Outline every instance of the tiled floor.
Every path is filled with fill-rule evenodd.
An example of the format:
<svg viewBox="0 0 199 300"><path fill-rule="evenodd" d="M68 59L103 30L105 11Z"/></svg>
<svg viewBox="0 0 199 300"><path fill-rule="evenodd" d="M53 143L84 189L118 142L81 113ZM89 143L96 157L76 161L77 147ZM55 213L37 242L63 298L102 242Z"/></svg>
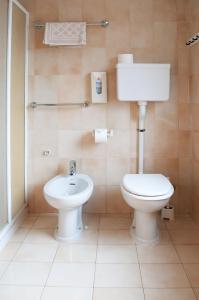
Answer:
<svg viewBox="0 0 199 300"><path fill-rule="evenodd" d="M128 300L193 300L199 299L199 227L188 217L182 217L171 223L158 222L161 229L161 238L158 246L148 246L136 245L134 239L129 236L129 227L131 223L130 215L101 216L93 215L85 215L85 222L87 227L80 240L69 244L59 243L54 239L53 234L57 221L56 216L28 216L22 226L15 234L4 250L0 254L0 300L7 300Z"/></svg>

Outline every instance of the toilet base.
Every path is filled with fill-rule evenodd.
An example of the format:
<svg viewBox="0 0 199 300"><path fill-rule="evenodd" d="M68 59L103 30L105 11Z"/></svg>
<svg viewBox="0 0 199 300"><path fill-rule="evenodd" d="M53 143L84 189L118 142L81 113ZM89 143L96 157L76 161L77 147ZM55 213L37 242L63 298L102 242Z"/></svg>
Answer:
<svg viewBox="0 0 199 300"><path fill-rule="evenodd" d="M131 230L131 235L136 238L136 243L141 244L154 244L158 243L159 239L159 234L157 224L157 219L156 221L157 214L156 212L152 212L150 213L136 210L134 214L134 218Z"/></svg>
<svg viewBox="0 0 199 300"><path fill-rule="evenodd" d="M82 207L81 207L70 210L64 211L60 210L59 212L58 219L58 227L55 232L55 238L60 241L66 241L75 240L79 239L83 230L82 215Z"/></svg>

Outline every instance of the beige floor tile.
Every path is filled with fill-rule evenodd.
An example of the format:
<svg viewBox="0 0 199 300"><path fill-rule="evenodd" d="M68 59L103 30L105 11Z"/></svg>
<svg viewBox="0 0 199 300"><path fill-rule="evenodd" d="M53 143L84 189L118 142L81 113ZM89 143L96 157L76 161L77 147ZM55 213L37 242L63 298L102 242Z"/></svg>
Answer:
<svg viewBox="0 0 199 300"><path fill-rule="evenodd" d="M94 295L93 300L144 300L144 294L142 289L140 288L95 288L94 291Z"/></svg>
<svg viewBox="0 0 199 300"><path fill-rule="evenodd" d="M79 287L92 287L93 285L94 279L95 265L90 263L54 263L47 282L47 286L58 286Z"/></svg>
<svg viewBox="0 0 199 300"><path fill-rule="evenodd" d="M12 262L10 264L0 280L0 284L5 285L21 285L36 286L34 285L40 286L44 285L47 279L50 269L51 264L49 263L30 263Z"/></svg>
<svg viewBox="0 0 199 300"><path fill-rule="evenodd" d="M138 256L139 262L142 263L178 263L179 261L175 248L171 245L157 245L155 246L137 246Z"/></svg>
<svg viewBox="0 0 199 300"><path fill-rule="evenodd" d="M182 266L183 265L177 264L141 264L141 271L143 286L146 288L177 288L190 287L190 285Z"/></svg>
<svg viewBox="0 0 199 300"><path fill-rule="evenodd" d="M178 254L180 258L183 263L199 263L199 245L177 245L176 248Z"/></svg>
<svg viewBox="0 0 199 300"><path fill-rule="evenodd" d="M129 230L100 230L99 235L99 244L104 245L130 245L135 244L135 239L131 237Z"/></svg>
<svg viewBox="0 0 199 300"><path fill-rule="evenodd" d="M28 243L24 243L19 249L16 254L14 258L14 261L29 262L52 262L55 256L57 249L57 245L55 244L44 244Z"/></svg>
<svg viewBox="0 0 199 300"><path fill-rule="evenodd" d="M9 263L7 262L0 262L0 279L1 277L5 271L8 266Z"/></svg>
<svg viewBox="0 0 199 300"><path fill-rule="evenodd" d="M182 289L146 289L144 290L145 296L145 300L169 300L195 300L195 296L192 289L186 288Z"/></svg>
<svg viewBox="0 0 199 300"><path fill-rule="evenodd" d="M71 262L75 263L82 262L86 263L87 262L94 262L96 261L97 245L73 245L75 244L67 245L63 245L61 244L57 252L55 259L56 262Z"/></svg>
<svg viewBox="0 0 199 300"><path fill-rule="evenodd" d="M138 264L97 264L96 267L95 277L95 281L94 286L97 287L141 287L141 280L139 266Z"/></svg>
<svg viewBox="0 0 199 300"><path fill-rule="evenodd" d="M14 234L10 240L12 242L23 242L28 234L29 232L29 228L19 228Z"/></svg>
<svg viewBox="0 0 199 300"><path fill-rule="evenodd" d="M129 214L128 215L116 217L112 216L104 216L100 218L100 229L128 229L126 230L130 229L130 224L131 226L132 221Z"/></svg>
<svg viewBox="0 0 199 300"><path fill-rule="evenodd" d="M52 229L32 229L28 234L24 241L26 243L57 243L54 236L54 230Z"/></svg>
<svg viewBox="0 0 199 300"><path fill-rule="evenodd" d="M33 226L34 229L55 229L58 223L58 216L54 216L55 215L51 216L39 216Z"/></svg>
<svg viewBox="0 0 199 300"><path fill-rule="evenodd" d="M97 263L136 263L138 262L137 255L136 247L135 246L123 245L100 245L99 247L98 245L97 256Z"/></svg>
<svg viewBox="0 0 199 300"><path fill-rule="evenodd" d="M199 244L199 230L170 230L170 232L171 238L174 243L175 244L179 244L177 245L184 244Z"/></svg>
<svg viewBox="0 0 199 300"><path fill-rule="evenodd" d="M195 224L193 220L188 216L189 217L183 216L179 217L177 217L175 221L166 222L166 227L170 230L197 230L198 228L197 224Z"/></svg>
<svg viewBox="0 0 199 300"><path fill-rule="evenodd" d="M92 300L92 288L81 288L59 287L45 287L43 295L41 299L42 300L85 300Z"/></svg>
<svg viewBox="0 0 199 300"><path fill-rule="evenodd" d="M24 287L18 286L1 286L0 289L0 299L5 300L40 300L43 288L41 287L28 287L22 286Z"/></svg>
<svg viewBox="0 0 199 300"><path fill-rule="evenodd" d="M5 247L0 253L0 261L8 261L12 259L16 253L19 248L21 244L22 243L9 242Z"/></svg>
<svg viewBox="0 0 199 300"><path fill-rule="evenodd" d="M162 245L166 245L171 244L171 240L169 234L166 230L160 230L159 233L159 243L157 244Z"/></svg>
<svg viewBox="0 0 199 300"><path fill-rule="evenodd" d="M184 264L184 268L187 275L191 283L191 286L194 287L199 287L199 264Z"/></svg>
<svg viewBox="0 0 199 300"><path fill-rule="evenodd" d="M83 214L83 223L86 228L90 230L97 229L99 228L99 223L100 217L96 214Z"/></svg>
<svg viewBox="0 0 199 300"><path fill-rule="evenodd" d="M70 241L71 244L85 244L96 245L98 241L98 231L96 230L84 230L81 234L81 236L78 240Z"/></svg>
<svg viewBox="0 0 199 300"><path fill-rule="evenodd" d="M28 215L24 220L22 224L19 226L22 228L31 228L37 219L39 217L35 215Z"/></svg>

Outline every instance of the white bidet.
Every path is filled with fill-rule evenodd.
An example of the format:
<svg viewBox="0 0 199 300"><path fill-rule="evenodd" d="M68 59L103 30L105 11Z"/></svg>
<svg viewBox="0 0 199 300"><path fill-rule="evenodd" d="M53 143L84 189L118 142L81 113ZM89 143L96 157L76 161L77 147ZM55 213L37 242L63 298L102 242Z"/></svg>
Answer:
<svg viewBox="0 0 199 300"><path fill-rule="evenodd" d="M86 175L82 174L76 174L71 176L60 175L55 177L46 183L43 189L44 196L47 202L52 206L57 209L59 213L58 218L58 227L56 231L56 239L63 241L79 238L80 234L83 229L82 216L82 205L88 201L93 191L93 183L90 177Z"/></svg>

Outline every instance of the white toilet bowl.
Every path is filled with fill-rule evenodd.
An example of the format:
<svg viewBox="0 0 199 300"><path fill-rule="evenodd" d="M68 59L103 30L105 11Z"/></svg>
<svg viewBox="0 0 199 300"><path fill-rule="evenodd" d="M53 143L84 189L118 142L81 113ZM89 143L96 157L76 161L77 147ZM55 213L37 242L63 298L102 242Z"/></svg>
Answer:
<svg viewBox="0 0 199 300"><path fill-rule="evenodd" d="M126 174L123 179L121 186L121 191L124 199L128 205L134 208L134 219L131 230L134 230L135 237L137 242L144 243L154 243L158 242L159 238L157 223L156 219L158 211L162 209L169 201L174 192L174 188L168 179L164 176L160 174Z"/></svg>
<svg viewBox="0 0 199 300"><path fill-rule="evenodd" d="M78 238L80 234L83 229L82 216L82 205L87 202L91 195L93 190L93 183L90 177L86 175L82 174L76 174L72 176L68 176L60 175L55 177L45 184L43 191L45 198L48 203L59 211L58 220L58 227L55 234L57 240L65 241Z"/></svg>

